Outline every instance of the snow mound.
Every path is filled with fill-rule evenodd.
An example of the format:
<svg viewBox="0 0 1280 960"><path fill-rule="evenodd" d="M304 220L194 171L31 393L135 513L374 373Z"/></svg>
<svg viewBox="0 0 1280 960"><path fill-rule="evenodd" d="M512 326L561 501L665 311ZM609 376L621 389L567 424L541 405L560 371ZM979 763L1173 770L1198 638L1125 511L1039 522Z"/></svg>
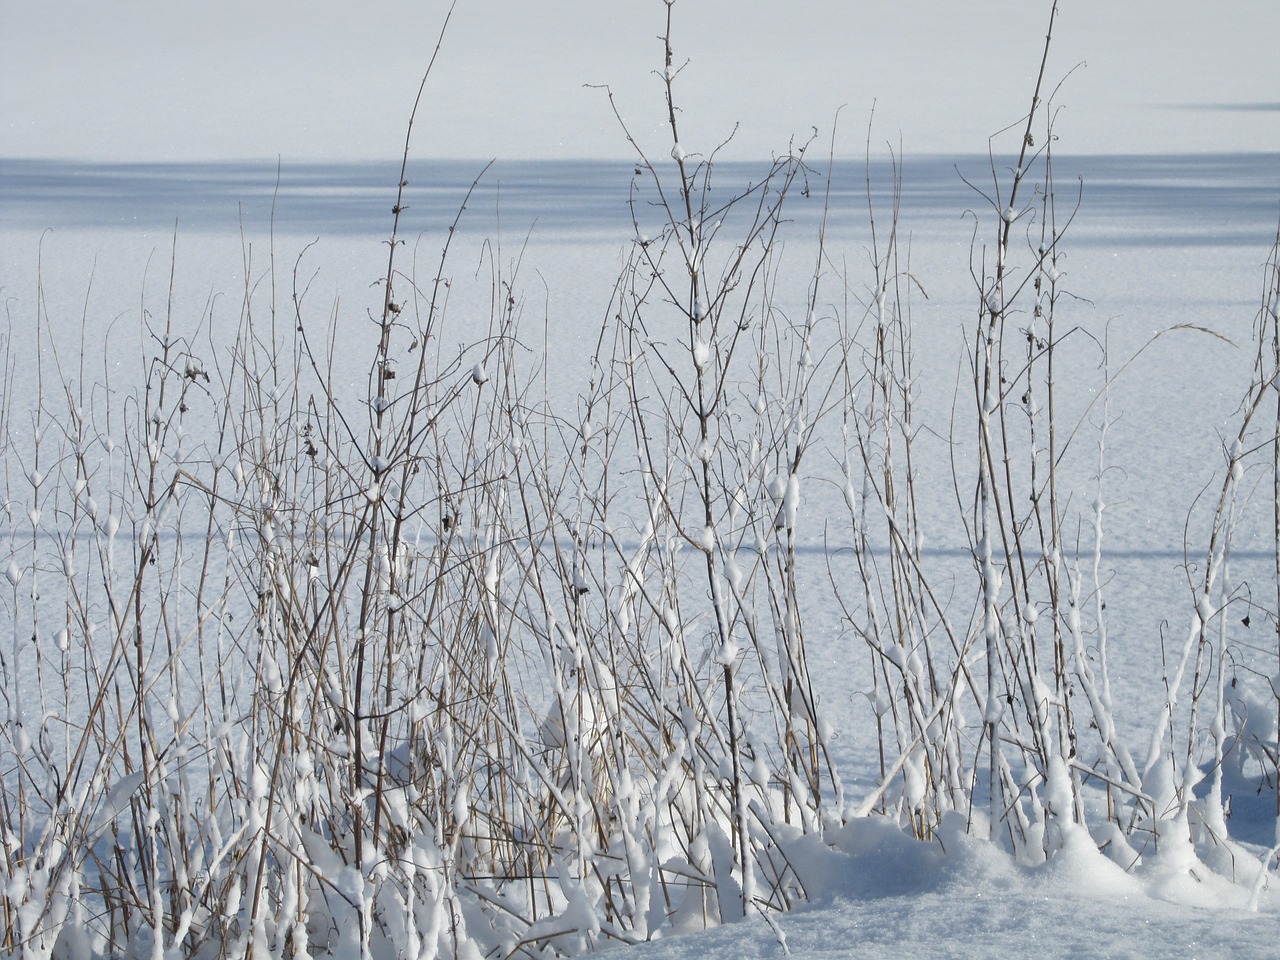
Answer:
<svg viewBox="0 0 1280 960"><path fill-rule="evenodd" d="M828 835L829 848L809 837L799 838L789 849L812 898L806 906L767 921L756 914L745 921L637 947L635 957L712 960L724 958L892 956L897 960L1022 956L1124 958L1230 956L1239 960L1274 958L1280 930L1280 906L1273 892L1263 897L1257 913L1243 908L1241 886L1191 877L1172 886L1168 868L1157 865L1127 873L1105 856L1083 832L1077 834L1042 867L1022 867L994 843L965 836L960 825L946 824L932 843L914 841L890 821L875 817L856 820Z"/></svg>

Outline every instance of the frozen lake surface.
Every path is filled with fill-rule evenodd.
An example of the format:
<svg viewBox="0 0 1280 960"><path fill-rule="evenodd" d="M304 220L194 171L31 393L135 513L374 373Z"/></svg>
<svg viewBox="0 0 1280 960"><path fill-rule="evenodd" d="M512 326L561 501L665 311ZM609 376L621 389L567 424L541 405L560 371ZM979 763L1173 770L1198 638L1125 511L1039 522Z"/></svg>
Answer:
<svg viewBox="0 0 1280 960"><path fill-rule="evenodd" d="M1055 159L1059 217L1077 211L1061 242L1065 279L1064 322L1082 329L1068 344L1061 402L1068 422L1089 416L1070 460L1086 558L1101 408L1091 405L1106 377L1100 343L1106 340L1111 371L1137 355L1110 392L1105 569L1116 652L1132 651L1135 665L1157 662L1160 636L1190 608L1187 564L1194 570L1203 546L1193 507L1217 481L1253 358L1252 340L1265 260L1280 212L1280 155L1063 156ZM102 343L110 371L138 370L147 346L137 317L144 308L154 323L168 295L171 248L175 317L213 342L234 322L247 285L274 281L284 299L300 276L313 306L337 314L338 379L361 389L373 351L367 318L378 309L397 170L395 163L117 163L0 159L0 276L15 361L5 388L15 414L32 393L37 271L51 331L70 347L87 346L89 381ZM602 161L411 161L402 231L417 268L429 271L470 189L460 224L453 312L489 311L481 261L492 254L511 266L531 370L542 371L551 400L571 409L590 376L588 364L623 258L637 237L628 201L635 165ZM900 231L923 296L912 300L920 420L941 431L951 418L978 302L970 272L991 234L991 162L986 156L927 156L901 158ZM838 162L828 184L823 160L788 202L787 267L779 278L780 301L800 315L824 204L828 204L827 256L849 276L847 289L832 279L824 289L834 308L856 313L868 299L867 175L881 235L888 224L894 166L883 154L870 163ZM961 580L972 570L968 544L954 519L956 494L947 442L928 430L918 438L926 552L952 565ZM1265 517L1236 533L1236 577L1269 596L1269 532ZM1154 671L1118 670L1137 695L1122 718L1134 731L1145 728L1163 681ZM714 183L723 197L763 177L768 164L718 163ZM813 523L803 533L815 577L825 582L826 530ZM662 229L660 215L642 202L634 207L641 234ZM1208 328L1225 340L1188 330L1156 335L1180 324ZM826 634L843 636L834 610ZM995 168L1004 180L1010 163L995 158ZM848 702L849 691L836 689L827 696Z"/></svg>
<svg viewBox="0 0 1280 960"><path fill-rule="evenodd" d="M1280 155L1199 155L1056 157L1059 218L1079 207L1061 242L1066 290L1060 323L1081 328L1069 341L1062 402L1069 422L1086 411L1099 424L1100 406L1089 407L1104 379L1102 340L1111 372L1136 356L1111 389L1107 440L1108 554L1144 565L1147 571L1113 591L1149 613L1177 596L1176 567L1183 561L1188 510L1225 464L1222 450L1253 359L1251 336L1261 291L1263 261L1274 238L1280 206ZM0 281L17 356L32 348L38 264L51 327L58 336L93 345L113 330L107 360L122 369L138 360L140 307L156 314L167 294L172 247L175 303L192 330L210 308L209 328L232 323L249 277L261 286L274 252L276 286L287 297L298 273L315 308L335 302L348 380L362 383L372 349L363 318L377 307L397 171L395 163L274 164L270 163L137 164L0 159ZM475 185L458 229L465 244L453 267L460 280L496 248L501 262L520 265L513 282L531 365L546 374L548 395L570 406L589 378L587 363L625 255L637 237L628 200L634 166L628 162L410 162L402 233L418 270L430 270L467 191ZM992 188L987 156L906 156L901 162L900 231L923 296L911 302L921 420L940 427L949 421L978 299L970 272L991 237L992 212L979 192ZM829 269L825 293L832 308L856 313L868 296L867 174L882 235L888 224L892 169L886 157L838 164L830 182L827 256L849 276L844 290ZM780 300L799 316L827 188L825 162L813 159L814 174L788 202L787 267L779 278ZM968 543L948 519L955 504L945 444L920 441L937 458L923 464L930 549L965 554ZM762 177L768 164L718 164L714 183L724 196ZM1096 431L1088 430L1077 444L1075 464L1082 482L1097 472ZM485 284L458 282L453 310L488 311ZM662 228L659 214L642 203L635 208L641 234ZM17 403L33 367L19 362L8 388ZM1208 328L1224 340L1185 330L1150 338L1181 324ZM1247 531L1237 556L1249 557Z"/></svg>
<svg viewBox="0 0 1280 960"><path fill-rule="evenodd" d="M1139 753L1162 708L1170 660L1193 612L1211 512L1253 363L1263 270L1280 216L1280 155L1055 157L1058 217L1074 217L1060 242L1064 290L1058 328L1074 327L1061 349L1060 415L1079 430L1061 466L1072 490L1067 511L1084 565L1094 549L1091 504L1097 495L1103 386L1123 367L1107 393L1104 495L1107 505L1103 560L1117 725ZM302 289L309 309L332 317L333 387L359 395L368 382L398 167L392 163L113 164L0 158L0 277L10 361L2 385L13 463L35 428L29 412L56 366L99 393L142 372L171 291L177 335L214 346L231 340L247 292L274 289L281 303ZM636 167L628 162L411 162L401 229L413 275L429 276L469 189L451 260L453 336L464 339L471 314L481 335L490 310L489 264L500 263L518 305L524 362L553 407L576 409L619 271L639 238L662 230L662 218L648 203L627 204ZM1084 910L1119 955L1140 955L1153 941L1139 926L1157 924L1189 951L1201 944L1264 957L1275 935L1274 916L1231 919L1243 904L1214 888L1202 905L1223 907L1203 940L1162 898L1195 904L1195 896L1177 883L1113 888L1134 901L1131 916L1111 901L1087 907L1091 872L1038 879L1058 912L1032 913L1026 874L980 850L958 853L949 874L929 875L930 864L892 898L864 888L877 879L879 849L850 841L862 858L831 891L837 934L814 930L814 913L783 920L805 956L833 955L848 944L880 945L884 930L908 931L925 947L901 955L977 956L990 947L1065 956L1087 948L1079 937L1053 942L1054 926ZM976 284L996 216L982 192L993 188L987 156L907 156L901 163L900 238L916 285L910 302L919 433L916 465L924 547L940 585L952 584L959 620L971 604L974 558L956 509L974 483L963 467L971 433L947 433L955 410L969 410L966 356L982 301ZM815 237L825 209L828 222L818 312L858 315L870 308L867 176L880 237L888 225L894 168L881 156L869 164L837 163L829 183L819 161L789 202L776 300L783 314L800 318L817 257ZM853 801L875 784L877 737L861 642L830 603L806 613L815 686L835 732L832 746ZM798 541L803 588L857 575L845 564L852 546L825 526L839 492L816 484L804 488L806 524ZM1264 488L1235 531L1232 581L1263 608L1275 604L1274 535ZM752 920L749 942L724 929L687 948L716 957L773 951L775 932ZM1260 673L1274 673L1275 638L1261 615L1236 646ZM714 183L725 199L767 173L768 164L717 164ZM22 548L22 513L12 510L3 548L16 556ZM935 912L971 936L954 947L923 911ZM1003 907L966 909L974 885ZM653 956L691 956L675 941L650 948ZM1265 817L1247 840L1266 847ZM991 923L1009 928L1004 941L985 935ZM16 503L19 471L11 466L9 497Z"/></svg>

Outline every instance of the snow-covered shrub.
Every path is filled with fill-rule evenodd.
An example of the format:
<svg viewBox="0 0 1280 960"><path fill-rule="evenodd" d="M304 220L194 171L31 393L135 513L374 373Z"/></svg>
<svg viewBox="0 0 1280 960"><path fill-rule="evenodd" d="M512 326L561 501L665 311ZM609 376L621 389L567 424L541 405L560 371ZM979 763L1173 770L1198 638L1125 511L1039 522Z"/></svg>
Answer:
<svg viewBox="0 0 1280 960"><path fill-rule="evenodd" d="M1265 881L1270 867L1231 839L1230 812L1249 786L1273 800L1277 770L1275 681L1233 660L1235 608L1271 624L1280 603L1241 601L1228 576L1232 533L1250 472L1275 480L1276 270L1272 256L1259 329L1259 363L1230 452L1192 617L1142 766L1118 734L1108 677L1102 574L1106 405L1098 407L1099 470L1089 489L1067 488L1063 452L1088 421L1064 423L1056 398L1064 347L1062 244L1067 225L1053 177L1053 112L1038 88L983 196L994 239L975 251L965 390L948 432L970 568L961 582L935 568L919 501L911 291L923 288L900 248L896 205L886 227L871 203L869 269L840 270L820 231L816 261L786 256L789 205L822 192L809 144L793 144L746 187L720 184L715 156L681 125L668 3L662 74L668 137L634 146L633 235L575 410L548 403L525 359L517 269L495 240L459 256L464 214L440 231L436 264L403 263L404 169L376 308L314 305L299 258L291 298L250 278L237 311L216 300L191 324L171 309L139 317L143 364L135 379L58 356L40 313L42 392L28 424L0 411L9 535L0 592L13 636L2 670L3 948L34 956L549 956L576 953L780 909L829 888L823 850L898 829L897 842L990 836L1030 864L1097 845L1128 869L1144 858ZM855 792L842 780L813 676L811 612L837 607L865 670L879 781ZM822 530L829 580L806 579L797 560L808 532ZM488 313L458 315L450 296L468 281L482 285ZM336 376L336 354L363 356L368 377L354 386ZM1091 526L1093 555L1079 556L1071 530Z"/></svg>

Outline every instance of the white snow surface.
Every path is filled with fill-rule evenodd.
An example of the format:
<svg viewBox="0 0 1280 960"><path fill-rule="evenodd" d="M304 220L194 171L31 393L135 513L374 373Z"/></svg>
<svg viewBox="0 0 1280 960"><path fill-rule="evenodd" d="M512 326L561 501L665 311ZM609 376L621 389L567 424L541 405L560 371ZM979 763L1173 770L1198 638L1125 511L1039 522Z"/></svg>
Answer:
<svg viewBox="0 0 1280 960"><path fill-rule="evenodd" d="M1241 889L1201 871L1199 877L1156 870L1126 873L1085 842L1059 852L1050 865L1022 868L993 845L955 833L943 843L916 843L890 824L873 818L851 823L832 839L841 850L812 857L811 901L795 910L767 919L757 915L734 924L636 946L634 957L678 960L762 957L820 958L890 956L898 960L1032 956L1040 958L1148 958L1153 956L1275 958L1280 929L1276 896L1259 912L1251 910Z"/></svg>
<svg viewBox="0 0 1280 960"><path fill-rule="evenodd" d="M779 930L793 956L989 957L1033 954L1041 957L1274 956L1280 936L1280 902L1269 888L1251 911L1252 877L1230 883L1197 864L1151 861L1126 874L1090 845L1057 854L1048 866L1020 866L994 845L953 835L924 845L870 819L826 839L840 849L800 848L795 858L810 899L793 912L675 936L636 947L636 957L703 958L784 955ZM1107 503L1114 694L1122 736L1137 750L1160 711L1159 641L1163 621L1190 615L1180 563L1184 520L1197 489L1225 468L1218 437L1230 430L1248 350L1188 332L1161 340L1113 390L1108 456L1125 470L1108 477ZM1206 323L1244 346L1254 316L1256 268L1273 233L1263 198L1280 196L1274 174L1260 162L1227 175L1240 202L1221 209L1189 184L1158 195L1151 209L1128 208L1126 185L1109 186L1105 164L1085 176L1090 199L1069 247L1082 321L1105 323L1119 356L1143 343L1152 331L1180 322ZM44 243L43 271L54 325L78 329L92 256L101 253L90 299L92 317L129 316L150 256L165 264L172 233L147 222L132 229L59 222ZM538 266L550 292L556 342L584 346L555 351L551 389L572 390L581 373L574 362L593 334L594 310L622 238L597 221L586 238L563 232L537 238L525 256ZM836 611L815 610L807 623L820 697L835 732L832 747L843 763L849 799L856 804L871 790L872 706L849 664L865 653L844 631ZM936 278L916 319L938 329L972 301L953 267L966 222L955 215L940 229L932 211L907 209L908 222L920 225L913 257L922 276ZM178 235L178 298L194 297L188 315L197 316L208 291L236 291L240 240L228 227L198 222ZM363 289L378 269L381 239L373 232L325 236L320 281L344 289ZM0 232L17 317L30 294L40 232L24 228ZM920 368L940 374L920 381L922 419L932 403L950 404L954 339L935 337L918 343ZM1259 857L1274 840L1274 810L1247 810L1238 796L1231 832ZM932 551L957 550L956 529L938 524L928 529ZM1267 573L1245 552L1236 561L1236 577L1265 585ZM1145 176L1182 161L1120 164ZM1219 232L1212 236L1196 226L1207 202ZM152 295L168 276L153 264L146 284ZM134 341L125 336L120 364L136 363ZM1180 372L1194 369L1214 387L1205 392ZM276 240L282 249L300 248L305 241L283 232ZM945 483L921 488L924 496L952 496ZM39 216L39 202L12 207L26 218ZM808 547L820 545L823 531L811 518ZM1190 166L1198 177L1217 169L1208 162ZM802 499L822 493L812 484L795 492ZM1092 383L1097 371L1081 367L1081 383ZM780 476L776 495L786 499L789 487ZM834 238L855 248L856 234ZM916 183L938 183L918 171Z"/></svg>
<svg viewBox="0 0 1280 960"><path fill-rule="evenodd" d="M437 5L375 3L355 30L346 3L324 0L307 20L239 0L212 14L169 16L157 0L111 9L82 0L5 5L0 41L0 156L102 160L213 159L284 154L287 160L388 156L402 142L405 111L435 34ZM1193 957L1272 958L1280 956L1280 891L1227 880L1192 863L1151 861L1126 873L1081 837L1046 865L1019 865L997 846L947 830L928 844L909 839L895 826L871 817L796 847L796 865L810 898L794 911L637 945L630 956L679 960L754 957ZM1186 321L1228 330L1239 349L1191 336L1163 341L1133 368L1136 396L1116 388L1119 421L1108 438L1125 471L1108 500L1109 534L1142 561L1117 570L1111 589L1122 649L1117 690L1122 718L1138 729L1156 713L1160 678L1124 668L1152 660L1161 624L1182 596L1178 572L1186 489L1196 490L1222 465L1217 434L1234 410L1236 381L1210 374L1246 366L1257 272L1271 236L1222 212L1220 242L1198 226L1170 226L1167 213L1127 211L1118 203L1105 221L1087 205L1076 233L1097 244L1071 247L1070 279L1091 319L1116 320L1115 340L1141 344L1155 329ZM780 24L771 4L750 0L751 14L719 2L674 5L685 16L693 129L704 118L760 118L736 145L740 155L765 155L795 131L797 101L804 119L826 123L840 103L851 103L859 140L874 96L880 121L921 150L973 150L1022 107L1048 5L902 3L855 14L858 4L807 2ZM1280 4L1246 3L1230 17L1191 0L1126 4L1089 0L1063 5L1055 78L1084 56L1090 64L1067 84L1063 138L1078 153L1280 150L1279 103L1257 101L1256 91L1275 91ZM462 1L438 76L429 155L558 157L625 153L601 92L582 89L583 82L651 81L653 24L584 0L558 4L530 41L531 4ZM135 302L148 253L166 250L170 232L151 223L131 230L90 207L83 222L57 226L44 267L56 318L77 318L94 254L104 252L93 300L111 318ZM574 288L582 260L615 250L620 238L562 239L548 286L570 347L589 338L597 290ZM239 241L225 228L195 235L179 230L179 273L198 303L209 290L236 296ZM970 294L961 267L970 226L955 214L945 234L919 231L918 274L945 258L958 290L932 288L931 323ZM18 314L30 306L38 229L0 229L0 282ZM848 688L835 626L819 654L845 751L866 750L857 721L863 691ZM365 236L365 262L346 263L343 243L322 248L331 286L376 276L380 240ZM652 118L653 83L621 88L635 112ZM1265 810L1255 816L1251 853L1264 853L1268 826ZM919 28L911 57L876 37L911 35ZM1188 373L1229 385L1200 396ZM954 370L934 365L946 401ZM729 35L713 45L704 39L711 23ZM929 529L931 541L948 548L949 530ZM794 66L785 71L760 69L774 57ZM660 118L637 131L658 140ZM519 89L502 78L544 78ZM821 71L835 61L848 67L833 78ZM1161 440L1173 434L1186 442L1174 451ZM9 563L5 575L15 587L22 573ZM483 384L489 373L478 363L471 376ZM748 25L769 22L768 38Z"/></svg>
<svg viewBox="0 0 1280 960"><path fill-rule="evenodd" d="M1033 891L1003 888L984 890L968 883L953 889L866 900L833 897L778 917L775 922L785 938L786 950L765 920L754 917L741 923L636 947L635 958L726 960L747 957L767 958L789 956L798 960L832 958L890 956L898 960L926 960L1034 956L1040 958L1098 958L1102 960L1145 960L1154 956L1275 960L1280 921L1273 916L1181 906L1136 895L1111 898L1042 886Z"/></svg>
<svg viewBox="0 0 1280 960"><path fill-rule="evenodd" d="M298 160L385 157L403 143L403 123L448 5L414 0L312 0L304 14L285 3L236 0L200 5L141 0L109 5L89 0L6 1L0 33L0 156L191 160L267 157ZM883 3L800 0L781 10L769 0L680 0L673 5L676 79L687 130L705 132L708 143L683 142L688 153L704 153L734 132L726 157L767 157L793 137L804 140L812 124L828 137L842 107L840 150L857 159L872 110L883 134L912 152L975 150L1023 109L1038 62L1050 4L987 0L958 5L926 0ZM660 92L662 2L459 0L424 103L422 152L443 157L628 157L602 89L584 85L609 85L637 137L666 156L665 118L647 109ZM1077 65L1058 100L1070 104L1058 123L1065 142L1084 153L1280 150L1274 39L1280 32L1280 5L1258 0L1222 6L1192 0L1073 0L1061 4L1050 85Z"/></svg>

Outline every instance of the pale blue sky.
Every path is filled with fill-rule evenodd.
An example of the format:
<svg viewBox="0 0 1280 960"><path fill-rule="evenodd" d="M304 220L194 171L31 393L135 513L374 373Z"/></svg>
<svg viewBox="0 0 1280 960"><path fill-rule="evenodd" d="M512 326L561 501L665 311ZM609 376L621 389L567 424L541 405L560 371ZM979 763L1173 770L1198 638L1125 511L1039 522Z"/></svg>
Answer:
<svg viewBox="0 0 1280 960"><path fill-rule="evenodd" d="M384 157L397 153L409 107L448 3L440 1L232 0L202 4L164 0L22 0L0 0L0 155L189 160L276 157L292 160ZM840 153L859 156L874 102L876 140L901 140L907 153L981 151L989 134L1020 116L1029 96L1050 5L1039 0L900 0L896 3L825 0L677 0L674 7L676 59L690 63L680 78L685 140L695 149L708 150L740 123L731 156L765 157L816 126L825 137L842 103ZM627 156L627 149L602 93L583 84L609 83L636 136L655 151L666 146L658 68L663 0L459 0L415 141L417 156L486 157ZM1063 0L1049 72L1055 82L1082 61L1060 93L1062 148L1074 152L1138 152L1280 150L1280 5L1271 0Z"/></svg>

